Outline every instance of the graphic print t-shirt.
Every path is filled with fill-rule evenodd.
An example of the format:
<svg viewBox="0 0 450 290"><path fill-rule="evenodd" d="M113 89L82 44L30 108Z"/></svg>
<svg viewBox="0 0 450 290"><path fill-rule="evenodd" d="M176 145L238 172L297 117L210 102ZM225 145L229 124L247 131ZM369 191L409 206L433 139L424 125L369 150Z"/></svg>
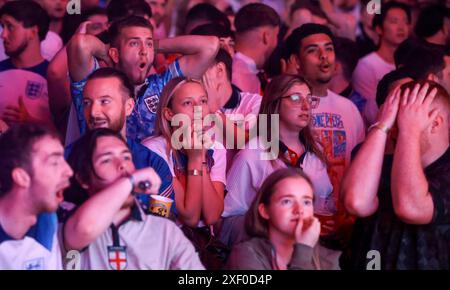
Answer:
<svg viewBox="0 0 450 290"><path fill-rule="evenodd" d="M312 109L312 123L316 133L319 142L322 146L328 162L328 171L331 182L333 186L333 196L338 202L339 186L346 168L350 164L351 156L351 152L355 146L363 141L365 137L365 130L362 118L357 108L351 101L328 90L327 96L319 98L319 102L317 106Z"/></svg>

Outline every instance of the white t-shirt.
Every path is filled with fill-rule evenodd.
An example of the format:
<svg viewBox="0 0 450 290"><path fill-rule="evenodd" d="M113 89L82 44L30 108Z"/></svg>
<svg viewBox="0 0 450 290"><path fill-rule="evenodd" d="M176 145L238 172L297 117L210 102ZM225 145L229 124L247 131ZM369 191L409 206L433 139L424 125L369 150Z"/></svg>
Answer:
<svg viewBox="0 0 450 290"><path fill-rule="evenodd" d="M124 223L117 228L118 240L114 240L113 235L113 229L109 228L93 242L81 253L80 260L81 270L135 270L139 269L148 270L204 270L204 267L200 261L193 245L185 236L181 230L171 221L166 218L159 217L151 215L146 215L139 211L140 220L134 217Z"/></svg>
<svg viewBox="0 0 450 290"><path fill-rule="evenodd" d="M17 69L12 63L10 58L0 62L0 116L3 114L6 107L11 106L19 107L19 100L21 96L26 109L32 118L36 119L43 123L47 124L48 126L53 127L53 122L49 104L47 80L46 78L48 65L48 61L44 60L42 63L30 68Z"/></svg>
<svg viewBox="0 0 450 290"><path fill-rule="evenodd" d="M63 42L60 36L52 31L49 31L46 36L46 37L41 43L41 53L42 57L50 62L54 57L59 50L63 47ZM2 61L8 58L9 57L5 54L3 40L2 38L0 41L0 61ZM0 27L0 34L2 30Z"/></svg>
<svg viewBox="0 0 450 290"><path fill-rule="evenodd" d="M329 176L334 189L333 194L337 202L339 194L339 188L343 175L351 160L351 153L354 147L363 141L365 137L365 127L361 116L356 106L351 101L328 90L327 96L319 98L319 103L317 107L312 109L312 124L320 144L322 145L323 151L327 158Z"/></svg>
<svg viewBox="0 0 450 290"><path fill-rule="evenodd" d="M365 117L368 121L368 124L372 124L375 122L378 111L378 107L376 103L376 94L378 82L382 79L384 75L394 70L395 70L395 65L387 62L380 57L376 52L373 52L360 59L353 73L353 78L352 80L353 88L363 96L367 101L364 113Z"/></svg>
<svg viewBox="0 0 450 290"><path fill-rule="evenodd" d="M214 149L213 156L214 164L211 169L210 174L211 181L216 181L221 182L226 186L226 150L221 143L215 142L211 149ZM157 137L151 137L144 140L142 144L157 154L165 160L171 172L173 177L176 177L174 169L173 150L168 151L168 144L166 140L162 135Z"/></svg>
<svg viewBox="0 0 450 290"><path fill-rule="evenodd" d="M233 85L233 92L232 96L225 106L221 110L226 116L230 120L235 121L239 128L249 131L253 127L257 125L258 115L262 99L261 95L245 92L241 92ZM223 140L223 144L227 149L227 172L232 164L232 160L237 153L239 148L230 148L226 147L226 140ZM242 143L246 142L242 139ZM242 119L244 122L242 125ZM254 131L256 135L256 131Z"/></svg>
<svg viewBox="0 0 450 290"><path fill-rule="evenodd" d="M257 118L262 100L262 96L258 94L251 93L245 92L240 92L240 98L239 103L236 107L232 108L222 108L222 112L233 121L233 115L241 114L244 118L249 117L246 119L245 128L247 130L253 126L257 123Z"/></svg>
<svg viewBox="0 0 450 290"><path fill-rule="evenodd" d="M261 84L259 79L257 75L258 71L256 64L253 59L239 52L234 55L232 67L232 83L241 89L242 91L256 94L260 94L261 90Z"/></svg>
<svg viewBox="0 0 450 290"><path fill-rule="evenodd" d="M58 270L62 269L62 257L60 247L57 236L57 221L56 214L42 214L38 216L36 224L30 229L24 238L20 240L16 240L11 237L0 227L0 270Z"/></svg>
<svg viewBox="0 0 450 290"><path fill-rule="evenodd" d="M226 217L238 215L242 215L246 213L255 197L257 192L266 178L277 169L284 168L287 166L280 160L262 160L261 155L264 151L260 145L260 138L258 137L249 141L245 149L241 150L236 156L230 169L227 176L227 192L224 203L224 211L221 217ZM326 209L329 204L325 204L326 199L330 200L331 193L333 189L328 175L326 166L311 152L307 152L304 156L301 167L307 176L311 179L314 188L315 200L314 207L316 212L318 213Z"/></svg>

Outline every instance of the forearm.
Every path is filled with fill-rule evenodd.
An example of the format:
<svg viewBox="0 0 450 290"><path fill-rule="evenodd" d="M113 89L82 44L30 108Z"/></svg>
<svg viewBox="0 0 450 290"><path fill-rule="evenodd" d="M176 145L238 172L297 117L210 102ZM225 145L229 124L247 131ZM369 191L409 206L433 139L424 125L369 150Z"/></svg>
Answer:
<svg viewBox="0 0 450 290"><path fill-rule="evenodd" d="M121 178L112 185L91 197L77 209L73 216L70 217L65 226L65 241L66 249L81 249L87 246L107 229L111 224L115 214L120 210L126 200L130 195L132 188L131 181L127 178Z"/></svg>
<svg viewBox="0 0 450 290"><path fill-rule="evenodd" d="M185 55L202 54L213 51L217 51L219 45L219 41L217 37L211 36L193 36L190 35L186 36L181 36L170 38L163 39L159 40L158 44L157 53L177 53Z"/></svg>
<svg viewBox="0 0 450 290"><path fill-rule="evenodd" d="M185 75L194 78L201 78L213 61L219 48L219 39L214 36L181 36L179 37L171 38L160 40L158 46L158 52L167 53L179 53L183 55L179 60L180 68Z"/></svg>
<svg viewBox="0 0 450 290"><path fill-rule="evenodd" d="M360 216L366 216L370 215L377 209L378 203L377 193L381 174L385 148L387 138L387 134L378 129L372 129L369 133L365 142L364 142L356 156L347 170L342 182L342 194L346 208L351 213Z"/></svg>
<svg viewBox="0 0 450 290"><path fill-rule="evenodd" d="M392 182L391 186L392 194L392 198L394 209L399 218L406 222L415 223L422 223L431 220L433 212L433 205L431 197L428 191L428 184L422 167L420 155L420 147L419 138L413 137L409 134L404 134L400 133L395 150L392 172Z"/></svg>
<svg viewBox="0 0 450 290"><path fill-rule="evenodd" d="M49 65L47 76L48 88L49 99L49 103L52 113L56 118L56 120L60 120L59 119L69 107L71 102L70 90L70 86L68 78L68 72L67 51L66 47L62 48L53 59Z"/></svg>
<svg viewBox="0 0 450 290"><path fill-rule="evenodd" d="M196 160L191 157L188 161L188 172L186 176L186 187L184 190L182 198L182 204L183 209L181 213L181 217L184 223L192 227L196 227L201 216L201 204L202 200L201 196L202 180L202 176L198 175L193 175L188 173L195 169L200 171L201 165L201 160Z"/></svg>
<svg viewBox="0 0 450 290"><path fill-rule="evenodd" d="M99 39L94 36L86 34L77 34L72 37L67 47L68 57L68 63L69 71L71 78L75 81L80 81L87 77L90 72L93 68L94 58L103 59L108 59L108 53L106 45L102 43Z"/></svg>
<svg viewBox="0 0 450 290"><path fill-rule="evenodd" d="M214 186L214 183L221 183L219 182L212 182L209 174L206 169L206 166L204 166L202 180L203 178L202 187L202 215L204 220L207 225L215 224L219 219L223 211L224 207L224 197L223 190L219 191L216 187L221 187L221 185Z"/></svg>

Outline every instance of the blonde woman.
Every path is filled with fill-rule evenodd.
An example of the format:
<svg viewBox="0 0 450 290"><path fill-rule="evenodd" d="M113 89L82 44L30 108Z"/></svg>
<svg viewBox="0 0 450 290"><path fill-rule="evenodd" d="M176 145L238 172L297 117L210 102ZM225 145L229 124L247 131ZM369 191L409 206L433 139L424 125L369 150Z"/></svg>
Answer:
<svg viewBox="0 0 450 290"><path fill-rule="evenodd" d="M203 145L198 148L192 145L201 144L201 133L207 129L202 123L203 118L210 113L208 105L208 96L201 82L196 80L179 77L170 81L164 89L161 96L157 114L158 118L155 137L144 140L142 144L160 155L167 163L173 175L173 182L175 194L175 202L178 220L182 223L185 234L191 239L199 251L203 262L207 268L216 268L215 263L208 260L210 256L207 248L213 241L211 226L218 221L223 211L226 162L226 151L219 143L215 143L209 148ZM187 134L172 138L176 134L187 127ZM190 145L179 149L180 144ZM184 121L178 122L180 115ZM192 144L186 141L195 140ZM179 123L172 127L171 123ZM197 127L200 121L200 128Z"/></svg>

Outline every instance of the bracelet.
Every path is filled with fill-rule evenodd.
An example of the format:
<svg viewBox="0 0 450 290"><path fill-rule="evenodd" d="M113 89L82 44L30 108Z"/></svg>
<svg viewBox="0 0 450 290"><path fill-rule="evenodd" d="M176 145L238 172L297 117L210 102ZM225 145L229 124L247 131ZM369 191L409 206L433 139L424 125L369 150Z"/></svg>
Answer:
<svg viewBox="0 0 450 290"><path fill-rule="evenodd" d="M192 170L188 170L188 175L195 176L203 176L203 172L200 170L194 169Z"/></svg>
<svg viewBox="0 0 450 290"><path fill-rule="evenodd" d="M390 130L390 128L384 124L379 122L377 122L375 123L368 128L368 132L369 131L374 128L376 128L380 130L386 134L388 134Z"/></svg>

